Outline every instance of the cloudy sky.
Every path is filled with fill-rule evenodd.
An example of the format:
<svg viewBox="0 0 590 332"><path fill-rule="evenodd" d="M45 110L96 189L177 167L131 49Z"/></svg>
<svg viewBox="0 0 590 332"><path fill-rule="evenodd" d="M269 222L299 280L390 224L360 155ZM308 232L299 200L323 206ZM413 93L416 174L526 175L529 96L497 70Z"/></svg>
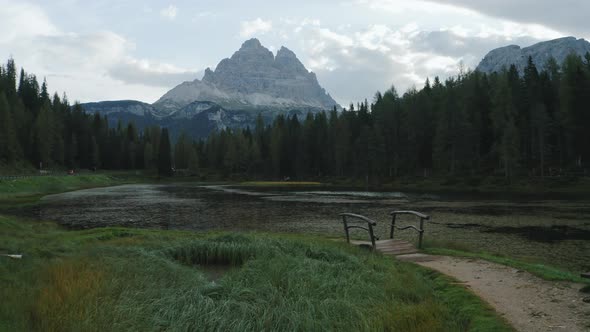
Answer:
<svg viewBox="0 0 590 332"><path fill-rule="evenodd" d="M214 68L219 61L235 52L244 40L255 37L274 52L284 45L295 52L306 67L316 73L321 85L342 105L373 96L377 90L384 90L393 85L401 92L413 86L420 88L427 77L455 75L462 62L465 68L474 68L484 55L493 48L510 44L528 46L538 41L573 35L579 38L590 39L590 26L587 21L590 5L589 0L437 0L332 0L266 1L260 0L238 1L218 0L182 1L98 0L94 1L72 0L34 1L18 0L0 0L0 55L4 61L10 56L27 71L47 80L51 91L66 92L70 100L91 101L130 99L153 102L170 89L183 81L201 78L206 67Z"/></svg>

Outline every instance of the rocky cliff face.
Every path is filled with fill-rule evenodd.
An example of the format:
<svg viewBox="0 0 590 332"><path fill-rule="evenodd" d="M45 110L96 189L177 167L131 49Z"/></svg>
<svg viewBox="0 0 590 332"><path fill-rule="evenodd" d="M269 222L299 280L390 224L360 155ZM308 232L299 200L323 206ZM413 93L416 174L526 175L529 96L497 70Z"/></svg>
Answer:
<svg viewBox="0 0 590 332"><path fill-rule="evenodd" d="M501 71L504 68L509 68L513 63L517 68L521 74L527 64L530 55L538 69L542 69L552 56L557 62L561 64L569 54L573 53L578 55L583 56L590 51L590 43L583 39L577 39L574 37L566 37L538 43L528 47L522 48L516 45L512 45L495 49L489 52L479 64L475 70L488 73Z"/></svg>
<svg viewBox="0 0 590 332"><path fill-rule="evenodd" d="M279 50L275 56L256 39L251 39L243 43L240 49L229 58L224 59L219 63L214 71L208 68L202 80L195 79L191 82L184 82L163 95L153 106L164 112L171 113L195 101L206 101L213 102L229 110L259 110L264 109L287 110L295 109L328 110L335 106L340 107L324 89L320 86L314 73L308 71L292 51L284 47Z"/></svg>

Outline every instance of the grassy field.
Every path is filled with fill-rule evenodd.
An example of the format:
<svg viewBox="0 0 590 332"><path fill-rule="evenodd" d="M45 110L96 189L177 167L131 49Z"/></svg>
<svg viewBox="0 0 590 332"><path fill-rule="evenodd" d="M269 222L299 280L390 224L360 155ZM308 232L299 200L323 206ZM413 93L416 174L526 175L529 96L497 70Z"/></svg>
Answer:
<svg viewBox="0 0 590 332"><path fill-rule="evenodd" d="M347 177L329 177L319 179L324 186L352 188L375 190L404 191L435 193L439 192L448 193L467 193L514 194L537 195L556 194L580 197L590 197L590 177L569 177L537 178L525 177L508 180L500 176L475 177L465 176L460 177L444 176L433 176L428 178L420 177L401 177L394 181L384 181L373 179L369 181L368 186L364 179L358 179Z"/></svg>
<svg viewBox="0 0 590 332"><path fill-rule="evenodd" d="M122 174L94 174L70 176L36 176L13 179L0 179L0 200L12 198L32 197L80 189L89 188L135 182L142 178L128 174L120 173Z"/></svg>
<svg viewBox="0 0 590 332"><path fill-rule="evenodd" d="M5 217L0 217L0 253L16 253L24 255L22 259L0 258L0 331L42 330L47 331L86 331L103 330L292 331L327 330L354 331L511 331L510 327L474 295L439 274L335 241L296 235L201 233L113 228L72 231L63 230L54 224Z"/></svg>
<svg viewBox="0 0 590 332"><path fill-rule="evenodd" d="M35 221L0 214L0 254L23 254L23 260L0 256L0 331L167 330L269 331L274 330L409 331L512 331L511 327L476 296L446 277L431 271L331 240L301 235L211 233L111 228L76 231L66 230L52 223ZM42 177L0 181L0 208L36 202L41 195L85 188L151 181L155 179L129 173L93 175ZM471 252L435 243L426 243L428 253L480 258L525 270L549 280L583 281L578 276L546 265L534 264L488 254ZM247 182L239 185L256 186L284 186L285 182ZM292 182L292 185L321 185L313 182Z"/></svg>
<svg viewBox="0 0 590 332"><path fill-rule="evenodd" d="M12 179L0 179L0 211L10 208L25 207L36 202L43 196L48 194L64 192L73 190L115 185L133 181L128 177L115 176L102 174L104 175L55 176L36 176Z"/></svg>

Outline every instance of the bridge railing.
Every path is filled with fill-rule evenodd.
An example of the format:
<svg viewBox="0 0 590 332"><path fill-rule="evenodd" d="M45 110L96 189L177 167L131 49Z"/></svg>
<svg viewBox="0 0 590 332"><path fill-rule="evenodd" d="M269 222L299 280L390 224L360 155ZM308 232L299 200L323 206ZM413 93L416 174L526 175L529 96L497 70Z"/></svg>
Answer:
<svg viewBox="0 0 590 332"><path fill-rule="evenodd" d="M418 232L418 248L421 249L423 240L424 230L424 221L430 220L430 216L416 211L399 210L397 211L393 211L389 214L392 216L391 222L390 235L390 239L393 239L394 235L394 230L397 229L399 230L412 229ZM419 218L419 227L411 225L406 226L402 227L396 226L396 217L399 215L411 215L415 216Z"/></svg>
<svg viewBox="0 0 590 332"><path fill-rule="evenodd" d="M374 231L373 227L376 226L376 222L364 216L356 214L350 213L343 213L339 215L343 218L342 219L346 236L347 242L350 243L350 238L349 229L361 229L367 231L369 235L370 241L372 245L372 249L375 250L376 246L375 241L379 239L374 235ZM358 224L359 223L366 224L366 227ZM348 223L357 223L352 225Z"/></svg>

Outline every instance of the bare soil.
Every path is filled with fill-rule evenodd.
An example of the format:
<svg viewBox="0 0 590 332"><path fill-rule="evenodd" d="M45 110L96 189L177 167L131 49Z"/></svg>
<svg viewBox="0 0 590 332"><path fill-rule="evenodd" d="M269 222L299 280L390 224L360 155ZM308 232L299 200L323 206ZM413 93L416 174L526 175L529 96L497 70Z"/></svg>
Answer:
<svg viewBox="0 0 590 332"><path fill-rule="evenodd" d="M413 261L419 265L433 269L457 279L461 283L490 304L499 313L504 317L519 331L534 331L538 332L553 331L590 331L590 303L586 302L590 295L580 292L583 285L574 283L546 281L526 272L498 264L476 259L462 258L443 256L430 256L429 259L408 257L404 260Z"/></svg>

